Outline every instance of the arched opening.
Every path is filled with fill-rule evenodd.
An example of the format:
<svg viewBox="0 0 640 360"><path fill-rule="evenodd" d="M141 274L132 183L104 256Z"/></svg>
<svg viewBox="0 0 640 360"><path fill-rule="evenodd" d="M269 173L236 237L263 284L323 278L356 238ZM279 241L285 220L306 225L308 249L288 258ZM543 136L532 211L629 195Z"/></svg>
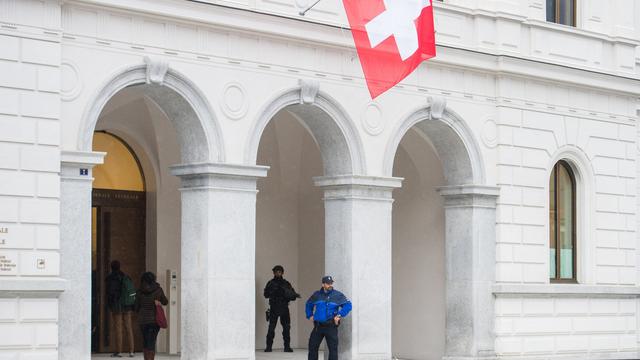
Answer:
<svg viewBox="0 0 640 360"><path fill-rule="evenodd" d="M169 167L192 157L184 152L182 136L197 131L193 129L177 131L174 123L184 119L184 115L177 114L186 101L171 89L148 85L133 85L121 89L108 100L99 115L92 141L92 150L106 152L105 163L94 168L93 173L95 180L93 184L92 225L96 227L97 264L101 271L95 280L95 284L104 284L104 272L109 270L109 262L116 259L122 263L122 271L131 277L135 286L139 286L140 276L143 271L153 271L171 302L166 309L169 325L168 330L161 332L158 338L157 349L159 353L178 353L180 349L181 318L180 314L181 266L181 207L175 205L180 203L180 180L171 174ZM98 329L101 323L109 323L98 337L93 351L102 352L129 351L127 333L123 330L123 344L121 349L115 349L118 333L105 306L105 294L98 291ZM139 168L142 180L134 181L130 174L134 163ZM206 159L206 151L198 154L194 159ZM133 314L132 328L138 333L138 327ZM141 350L140 341L136 334L136 351ZM144 196L131 190L143 189ZM188 148L195 148L196 144L189 144ZM144 246L135 246L141 242L142 237ZM171 115L180 116L172 120Z"/></svg>
<svg viewBox="0 0 640 360"><path fill-rule="evenodd" d="M304 312L304 302L311 292L317 289L324 270L324 210L321 189L314 186L313 177L323 175L323 166L320 151L309 131L286 109L276 115L264 130L260 143L258 154L258 164L271 166L267 177L258 181L256 241L256 347L260 350L265 349L267 332L269 323L265 320L265 312L269 307L269 301L263 297L263 290L267 282L273 278L272 269L275 265L282 265L285 269L284 278L290 282L302 298L290 303L291 337L290 347L295 348L306 348L309 328ZM272 348L278 352L283 349L282 322L279 319Z"/></svg>
<svg viewBox="0 0 640 360"><path fill-rule="evenodd" d="M495 240L495 201L498 189L485 186L481 156L471 133L462 120L452 112L448 110L436 117L428 107L414 112L400 124L391 141L386 157L385 170L395 176L404 178L403 187L394 192L393 237L392 352L398 359L441 359L445 357L472 357L493 352L492 315L486 312L493 308L492 284L495 264L493 247L482 245Z"/></svg>
<svg viewBox="0 0 640 360"><path fill-rule="evenodd" d="M436 189L446 184L440 159L430 141L412 127L403 138L396 153L394 163L393 176L404 178L402 187L394 191L392 261L393 281L392 297L393 327L392 352L399 359L440 359L444 356L445 334L445 220L444 201Z"/></svg>
<svg viewBox="0 0 640 360"><path fill-rule="evenodd" d="M111 271L110 266L111 261L118 261L125 272L133 279L138 279L146 269L146 197L144 176L139 162L135 154L123 140L107 132L96 132L93 141L93 150L106 153L104 163L96 167L93 172L94 179L92 197L92 244L91 248L92 260L92 352L117 352L118 344L127 341L127 351L141 351L142 337L129 308L125 309L126 315L113 317L108 310L108 287L105 280Z"/></svg>
<svg viewBox="0 0 640 360"><path fill-rule="evenodd" d="M210 220L207 212L197 212L206 207L196 201L182 201L184 180L174 176L176 164L189 165L224 161L224 150L216 118L203 95L192 82L171 68L164 61L146 58L144 64L127 67L96 90L96 94L85 110L78 133L77 151L63 151L61 191L61 205L66 209L61 216L61 257L76 260L61 263L61 276L68 280L69 285L59 300L59 318L66 319L81 316L87 320L80 323L61 320L60 327L59 355L63 358L88 358L90 353L90 302L85 300L91 292L91 241L85 241L91 237L91 191L92 167L101 161L102 153L91 151L95 131L104 131L117 136L129 145L138 158L145 176L146 220L145 232L146 238L145 269L155 272L170 301L166 309L169 327L158 336L157 352L181 353L187 357L200 356L210 350L200 345L212 334L207 330L207 317L202 317L201 304L212 301L201 280L208 272L209 262L182 261L183 258L193 259L193 254L201 251L203 223ZM191 325L181 327L182 319ZM198 291L205 297L191 296ZM185 338L185 346L179 342Z"/></svg>
<svg viewBox="0 0 640 360"><path fill-rule="evenodd" d="M256 348L260 351L266 347L268 323L265 318L265 310L270 306L262 294L267 281L273 278L272 269L274 265L284 265L285 277L302 297L290 304L291 328L290 346L294 348L306 348L312 326L305 318L304 303L314 290L318 289L328 260L325 255L325 205L323 199L323 190L314 185L314 177L323 176L351 175L362 171L363 163L360 153L360 143L355 131L338 106L322 93L318 94L313 103L303 103L299 89L284 93L266 106L255 126L256 131L248 144L246 156L249 163L271 166L267 178L258 181L256 247ZM284 347L280 320L278 321L273 346L274 352Z"/></svg>

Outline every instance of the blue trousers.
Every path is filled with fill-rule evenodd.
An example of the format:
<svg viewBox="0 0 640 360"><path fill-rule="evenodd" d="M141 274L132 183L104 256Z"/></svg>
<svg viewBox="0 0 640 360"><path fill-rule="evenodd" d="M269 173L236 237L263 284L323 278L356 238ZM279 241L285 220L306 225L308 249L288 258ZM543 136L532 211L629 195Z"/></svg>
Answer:
<svg viewBox="0 0 640 360"><path fill-rule="evenodd" d="M329 360L338 360L338 327L333 324L327 325L315 323L314 328L310 335L308 349L308 360L318 360L318 351L323 339L326 339L328 350L329 348Z"/></svg>

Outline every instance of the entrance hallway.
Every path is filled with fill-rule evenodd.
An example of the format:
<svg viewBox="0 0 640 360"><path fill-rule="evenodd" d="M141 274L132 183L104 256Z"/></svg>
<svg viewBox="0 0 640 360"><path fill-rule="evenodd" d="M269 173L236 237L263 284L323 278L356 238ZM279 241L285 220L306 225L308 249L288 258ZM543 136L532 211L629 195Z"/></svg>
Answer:
<svg viewBox="0 0 640 360"><path fill-rule="evenodd" d="M302 360L307 359L307 349L295 349L293 353L284 353L275 349L273 353L265 353L261 351L256 351L256 360ZM156 360L175 360L180 359L180 356L174 355L166 355L160 354L156 356ZM110 358L110 354L92 354L92 360L106 359ZM136 353L136 356L132 359L143 359L142 353ZM319 357L322 360L324 354L320 350ZM124 354L122 359L128 359Z"/></svg>

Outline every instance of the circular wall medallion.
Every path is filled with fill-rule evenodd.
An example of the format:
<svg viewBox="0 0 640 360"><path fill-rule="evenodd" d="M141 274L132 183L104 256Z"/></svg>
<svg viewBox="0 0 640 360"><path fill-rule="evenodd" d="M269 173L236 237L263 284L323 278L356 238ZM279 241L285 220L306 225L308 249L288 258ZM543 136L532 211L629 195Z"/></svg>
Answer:
<svg viewBox="0 0 640 360"><path fill-rule="evenodd" d="M484 122L482 133L482 139L484 144L489 148L495 148L498 144L498 128L496 123L493 119L489 119Z"/></svg>
<svg viewBox="0 0 640 360"><path fill-rule="evenodd" d="M62 100L67 101L73 100L79 96L82 90L82 80L79 73L77 65L72 62L68 60L63 60L61 63L61 96Z"/></svg>
<svg viewBox="0 0 640 360"><path fill-rule="evenodd" d="M222 110L230 119L237 120L243 117L248 112L248 103L246 93L242 85L235 83L229 83L224 88L222 94L222 102L221 106Z"/></svg>
<svg viewBox="0 0 640 360"><path fill-rule="evenodd" d="M374 103L370 103L363 112L361 117L362 125L365 131L369 134L373 136L380 135L378 134L382 133L385 127L385 122L383 116L382 111L378 104Z"/></svg>

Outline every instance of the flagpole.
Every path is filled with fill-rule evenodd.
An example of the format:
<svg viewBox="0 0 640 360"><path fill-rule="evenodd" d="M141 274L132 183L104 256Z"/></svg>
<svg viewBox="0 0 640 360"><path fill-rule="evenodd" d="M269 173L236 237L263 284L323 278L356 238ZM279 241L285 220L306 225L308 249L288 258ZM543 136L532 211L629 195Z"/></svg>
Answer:
<svg viewBox="0 0 640 360"><path fill-rule="evenodd" d="M299 12L299 15L304 16L305 16L305 14L317 4L322 0L316 0L314 3L304 9Z"/></svg>

